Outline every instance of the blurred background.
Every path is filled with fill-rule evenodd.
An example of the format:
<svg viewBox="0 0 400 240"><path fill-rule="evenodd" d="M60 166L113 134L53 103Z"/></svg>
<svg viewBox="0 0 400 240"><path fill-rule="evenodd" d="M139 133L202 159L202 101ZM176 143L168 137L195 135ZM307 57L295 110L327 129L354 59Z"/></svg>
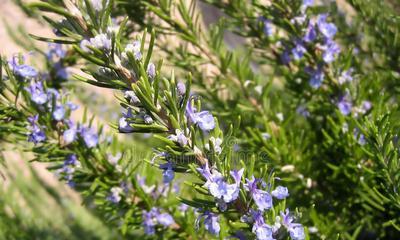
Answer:
<svg viewBox="0 0 400 240"><path fill-rule="evenodd" d="M0 168L0 239L117 239L118 237L115 231L107 226L96 216L82 205L82 200L79 195L65 184L58 181L57 177L46 169L46 163L29 162L34 156L0 140L0 157L2 164ZM36 35L47 36L52 35L52 30L26 15L17 4L18 1L6 0L0 0L0 55L8 59L18 52L25 53L31 47L26 45L26 36L20 35L20 33L28 32ZM97 101L109 101L106 106L115 108L113 97L112 92L105 89L86 88L81 84L76 90L82 93L75 101L84 102L89 97L101 93L103 97L91 104L90 111L97 116L97 123L111 120L117 116L107 115L108 110L97 106L105 106ZM35 59L35 53L31 52L30 61L34 64L41 59ZM33 43L38 47L45 48L48 44L36 41Z"/></svg>

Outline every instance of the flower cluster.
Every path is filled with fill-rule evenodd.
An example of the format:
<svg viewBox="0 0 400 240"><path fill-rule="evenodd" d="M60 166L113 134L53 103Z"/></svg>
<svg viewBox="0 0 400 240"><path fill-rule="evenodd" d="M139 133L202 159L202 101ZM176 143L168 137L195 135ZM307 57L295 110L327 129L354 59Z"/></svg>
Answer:
<svg viewBox="0 0 400 240"><path fill-rule="evenodd" d="M210 112L206 111L202 111L198 112L197 113L196 108L193 107L191 102L189 101L187 106L186 109L186 113L192 124L196 124L204 131L209 131L215 128L215 123L214 118Z"/></svg>
<svg viewBox="0 0 400 240"><path fill-rule="evenodd" d="M121 55L123 60L128 61L128 53L129 53L133 54L134 58L139 61L140 60L142 59L142 54L140 50L141 43L139 42L141 41L134 41L133 43L127 44L124 50Z"/></svg>
<svg viewBox="0 0 400 240"><path fill-rule="evenodd" d="M110 51L111 49L111 40L109 36L105 33L101 33L92 38L88 39L90 40L85 39L81 41L80 46L83 51L88 52L92 52L91 48L95 48L106 51Z"/></svg>
<svg viewBox="0 0 400 240"><path fill-rule="evenodd" d="M249 215L252 216L243 222L253 223L253 233L256 235L257 239L274 239L273 235L277 233L280 227L276 223L274 227L267 224L265 222L263 214L266 210L273 208L273 197L279 200L283 200L289 196L288 188L281 186L277 186L275 190L269 192L259 188L260 183L264 188L267 184L259 179L258 180L253 175L250 179L246 179L246 183L243 186L244 190L248 192L255 204L257 210L249 209ZM238 199L241 185L241 180L245 169L235 170L230 172L231 177L235 180L233 184L228 184L223 177L222 174L215 169L210 169L207 163L203 168L198 168L198 170L205 179L206 180L204 187L208 189L210 193L216 200L218 208L222 212L226 211L228 207L227 204L232 202ZM204 218L204 223L206 230L215 235L219 234L220 228L218 221L218 215L206 210L198 219ZM288 230L293 240L305 239L304 228L299 224L291 224L292 218L286 216L285 220L282 220L284 225Z"/></svg>
<svg viewBox="0 0 400 240"><path fill-rule="evenodd" d="M112 187L109 194L106 199L111 202L115 204L119 203L121 200L122 199L121 194L122 194L124 190L120 187Z"/></svg>
<svg viewBox="0 0 400 240"><path fill-rule="evenodd" d="M276 223L273 226L266 224L263 215L264 211L272 208L273 206L272 196L280 200L287 198L289 196L288 189L285 187L279 186L274 190L270 193L264 190L258 189L257 184L260 181L252 177L250 180L246 179L247 183L245 185L246 190L249 192L257 207L257 210L250 209L250 214L251 216L250 221L253 222L253 233L255 233L258 239L274 239L273 235L277 233L281 226L278 218ZM304 229L301 224L291 224L292 219L291 217L289 222L285 219L282 220L283 226L285 226L288 230L292 239L297 240L305 239ZM263 182L262 185L266 185ZM287 212L288 215L288 209Z"/></svg>
<svg viewBox="0 0 400 240"><path fill-rule="evenodd" d="M278 233L278 232L282 226L287 230L292 240L300 240L305 239L305 234L304 229L302 225L297 223L293 223L293 218L290 214L287 208L284 213L281 210L280 216L277 217L275 222L272 226L265 223L263 216L262 211L256 210L251 210L249 216L243 219L252 223L253 223L252 231L256 235L257 239L262 240L271 240L275 239L274 235Z"/></svg>
<svg viewBox="0 0 400 240"><path fill-rule="evenodd" d="M178 183L171 184L167 184L170 182L165 182L164 179L165 178L163 175L163 184L154 185L156 184L149 185L146 184L146 177L143 177L139 175L135 175L138 182L138 184L142 189L143 191L154 199L156 200L167 197L169 193L175 194L179 193L180 188Z"/></svg>
<svg viewBox="0 0 400 240"><path fill-rule="evenodd" d="M155 233L155 226L157 225L161 225L165 227L169 227L175 223L174 220L171 215L167 213L163 213L159 208L153 208L149 211L143 211L142 216L143 214L143 224L144 230L147 235L154 235Z"/></svg>
<svg viewBox="0 0 400 240"><path fill-rule="evenodd" d="M38 72L35 68L29 65L23 63L25 62L25 56L20 56L16 55L9 61L9 65L11 69L17 77L18 76L24 78L33 78L37 77L39 73Z"/></svg>
<svg viewBox="0 0 400 240"><path fill-rule="evenodd" d="M236 183L228 184L225 180L221 173L214 169L211 171L207 163L203 168L198 168L198 170L206 180L204 187L210 191L211 195L215 197L220 204L219 206L220 210L225 211L227 207L226 204L232 202L238 198L239 193L240 183L244 170L244 169L237 171L231 171L231 175L234 179Z"/></svg>
<svg viewBox="0 0 400 240"><path fill-rule="evenodd" d="M67 79L69 75L67 69L64 65L63 59L65 58L67 53L66 51L61 44L57 44L53 43L49 45L49 49L46 54L48 61L51 65L55 72L55 76L64 80L66 80Z"/></svg>
<svg viewBox="0 0 400 240"><path fill-rule="evenodd" d="M304 229L302 225L297 223L293 223L293 218L290 214L288 209L286 209L285 212L280 212L282 224L289 232L290 233L290 237L294 240L300 240L305 238L305 236Z"/></svg>
<svg viewBox="0 0 400 240"><path fill-rule="evenodd" d="M203 217L204 219L204 223L205 229L209 232L214 235L218 235L220 231L221 228L219 223L219 219L218 215L213 213L209 211L205 211L204 213L199 216L196 220L196 227L199 228L200 221Z"/></svg>
<svg viewBox="0 0 400 240"><path fill-rule="evenodd" d="M72 143L77 140L79 135L83 140L88 148L92 148L96 146L98 144L99 140L98 134L95 131L95 130L89 127L81 125L77 125L71 120L67 120L69 121L65 121L69 128L64 131L63 136L64 141L67 145Z"/></svg>
<svg viewBox="0 0 400 240"><path fill-rule="evenodd" d="M15 62L10 63L14 74L24 79L29 85L25 90L38 113L30 122L30 140L36 144L46 140L45 130L53 132L46 137L52 138L56 135L59 151L65 158L59 173L72 187L79 182L73 182L80 178L74 175L76 170L82 168L79 172L87 181L82 187L91 186L84 194L93 194L98 202L108 207L102 209L108 216L117 212L127 217L118 221L126 231L126 225L142 225L146 235L152 235L159 231L166 231L177 228L177 232L183 233L186 224L175 224L177 214L166 212L174 208L161 205L172 192L174 196L180 193L176 183L172 184L178 173L203 180L202 183L189 182L205 199L197 200L195 195L190 194L193 199L179 199L188 204L178 207L184 212L189 205L198 210L196 225L202 220L207 231L215 235L221 234L222 219L229 221L238 221L243 213L249 216L245 222L258 239L272 239L277 236L280 224L286 228L292 239L305 239L303 226L294 222L287 212L281 216L282 220L272 223L268 212L285 208L285 202L273 205L273 201L286 199L290 195L287 187L279 186L271 191L273 183L264 181L263 172L267 170L266 166L251 172L246 170L244 162L239 170L233 170L232 148L226 141L225 126L230 126L231 122L219 123L212 113L213 109L209 102L210 111L201 110L201 101L191 95L191 74L186 81L176 81L173 72L169 78L161 75L162 60L155 64L151 62L155 38L155 31L150 33L151 38L148 42L145 35L134 42L123 38L132 34L121 24L118 34L110 29L112 11L106 10L110 3L106 1L85 1L85 7L66 1L65 7L75 10L73 17L68 16L63 31L65 39L73 38L74 50L66 53L60 45L51 45L46 59L53 65L57 78L66 78L67 74L62 59L69 54L82 56L83 63L91 66L84 69L85 76L74 75L76 78L101 87L107 87L123 92L124 97L117 96L125 112L118 122L118 131L122 133L140 133L151 134L160 141L152 161L144 160L162 170L162 184L147 186L144 179L134 173L139 165L119 165L131 155L113 156L105 149L108 143L99 144L99 133L90 124L75 122L70 119L71 112L76 110L77 106L69 102L67 95L60 91L53 89L51 83L44 81L34 69L26 65ZM318 68L319 76L312 81L317 85L324 79L323 64L329 64L338 53L338 47L333 40L336 31L333 25L326 21L326 16L320 15L314 23L310 22L311 29L306 31L304 38L293 39L294 46L289 55L297 60L303 59L310 43L315 42L321 43L323 63ZM264 19L264 32L268 35L273 35L272 22ZM235 136L233 125L228 137ZM102 18L97 20L93 15L93 10ZM143 214L132 214L132 210L140 210ZM46 127L38 125L41 119L46 123ZM154 163L155 159L165 161L163 164ZM276 116L283 122L283 113ZM92 171L93 175L85 178L85 174ZM272 136L263 134L264 141ZM110 139L109 145L119 145ZM310 6L309 0L302 5ZM263 89L259 88L258 93L262 93ZM82 161L82 167L78 158Z"/></svg>
<svg viewBox="0 0 400 240"><path fill-rule="evenodd" d="M56 121L62 121L69 126L69 129L65 130L63 134L64 140L66 144L70 144L77 139L78 132L88 147L95 147L98 143L98 136L96 132L92 129L88 127L81 125L77 126L73 121L67 118L71 112L77 109L79 107L77 105L71 102L62 103L62 95L56 90L51 88L45 89L41 80L31 80L30 86L25 89L30 95L31 101L39 105L38 111L44 113L48 111L52 113L52 118ZM40 136L44 135L44 132L38 131L39 127L31 122L32 129L32 133L38 132L34 135L38 135ZM32 141L36 143L41 141ZM43 138L44 137L40 137L39 140Z"/></svg>
<svg viewBox="0 0 400 240"><path fill-rule="evenodd" d="M305 71L310 77L309 83L311 87L316 89L320 87L325 77L324 69L324 65L334 61L340 52L340 47L333 39L337 32L337 28L334 24L327 21L328 14L322 14L314 18L308 20L308 24L305 30L304 35L300 38L297 37L294 41L294 46L290 52L292 55L294 60L298 60L302 59L308 48L312 46L315 49L322 52L322 61L318 62L317 66L310 66L306 67ZM308 16L303 12L302 16L294 18L292 22L303 26L307 21ZM284 63L287 64L290 60L289 51L285 51L281 59L285 59ZM309 2L303 6L311 6Z"/></svg>
<svg viewBox="0 0 400 240"><path fill-rule="evenodd" d="M36 115L28 118L29 125L28 129L29 131L28 140L29 142L33 142L35 144L42 142L46 140L46 137L44 132L38 124L37 122L38 122L39 117L40 116Z"/></svg>
<svg viewBox="0 0 400 240"><path fill-rule="evenodd" d="M57 171L57 175L62 176L63 178L71 188L75 186L75 182L73 180L74 174L76 170L77 169L81 167L81 165L76 155L74 154L69 154L65 159L62 168L61 168Z"/></svg>
<svg viewBox="0 0 400 240"><path fill-rule="evenodd" d="M314 1L304 0L300 8L300 15L291 19L291 23L299 29L300 35L295 34L289 35L292 40L286 44L285 50L281 53L281 60L283 64L287 65L294 60L293 65L304 65L299 61L303 59L307 53L307 58L304 62L305 66L304 71L309 77L308 82L312 89L319 89L323 83L327 73L332 71L331 63L338 59L341 49L340 45L333 39L337 34L338 30L335 24L328 21L329 14L320 14L316 16L312 16L307 13L307 9L314 6ZM364 114L369 111L372 106L368 101L363 101L370 104L361 104L361 106L355 107L350 92L346 86L353 81L353 75L354 69L350 68L334 71L337 78L337 83L346 89L340 91L335 98L334 103L342 114L346 116L353 113L356 117L360 114ZM264 26L269 29L272 22L264 19ZM315 59L307 59L311 56L315 56ZM269 30L266 32L267 36L270 36ZM305 116L310 116L307 111ZM280 46L282 42L278 42ZM303 105L299 107L305 108Z"/></svg>

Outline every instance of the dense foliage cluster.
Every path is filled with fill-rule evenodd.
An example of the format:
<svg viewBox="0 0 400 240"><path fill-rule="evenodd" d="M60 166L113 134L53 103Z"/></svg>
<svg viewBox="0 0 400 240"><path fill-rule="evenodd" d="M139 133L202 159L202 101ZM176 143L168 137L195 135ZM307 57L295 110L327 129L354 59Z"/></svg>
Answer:
<svg viewBox="0 0 400 240"><path fill-rule="evenodd" d="M84 205L114 231L103 238L196 239L397 239L400 235L400 179L399 144L397 132L399 79L400 20L396 15L400 5L392 1L368 0L327 1L299 0L248 1L242 0L175 1L171 0L51 0L29 3L16 1L24 11L53 29L54 36L28 36L34 40L48 42L48 48L44 51L31 40L23 40L11 29L12 35L32 54L16 53L13 57L1 57L0 86L0 149L20 148L33 154L33 161L43 162L63 182L82 196ZM82 86L75 82L83 82L91 88L111 88L122 113L105 126L93 114L98 96L82 97ZM18 238L19 233L9 230L5 236ZM120 110L113 107L107 110L119 114Z"/></svg>

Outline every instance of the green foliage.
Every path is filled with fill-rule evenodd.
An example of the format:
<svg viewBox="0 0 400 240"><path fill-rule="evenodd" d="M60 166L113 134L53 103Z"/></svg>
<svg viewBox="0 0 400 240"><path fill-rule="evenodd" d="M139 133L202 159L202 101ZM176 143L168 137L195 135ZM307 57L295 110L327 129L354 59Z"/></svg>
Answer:
<svg viewBox="0 0 400 240"><path fill-rule="evenodd" d="M29 165L22 167L12 162L18 159L7 160L7 169L2 170L3 183L1 187L0 208L0 239L55 239L103 239L118 238L117 233L106 226L99 218L83 207L73 194L60 184L49 183L49 175L46 181L43 176L39 176L37 171Z"/></svg>
<svg viewBox="0 0 400 240"><path fill-rule="evenodd" d="M241 189L238 200L225 212L220 211L196 168L208 164L212 165L231 183L230 170L245 167L245 178L250 178L253 174L272 186L280 181L289 187L291 197L280 203L266 215L267 222L272 225L281 210L289 206L297 206L300 219L310 239L397 239L400 231L399 160L398 122L399 62L399 5L396 1L365 0L352 0L319 4L305 9L300 0L279 0L266 2L255 0L216 1L212 0L194 1L153 0L149 1L103 1L104 8L96 10L90 1L44 1L26 4L17 1L29 15L40 19L56 29L61 36L49 38L30 36L36 40L60 43L71 46L63 63L69 66L78 66L82 72L72 75L75 80L115 91L118 104L123 108L132 110L133 116L125 117L135 137L142 133L153 133L154 137L143 143L166 155L156 155L152 161L147 149L142 152L132 148L133 143L141 149L140 141L116 140L111 143L102 142L96 149L87 150L82 139L66 147L61 142L54 146L66 128L55 126L49 115L39 119L46 129L46 135L58 134L49 142L28 149L36 155L35 161L59 163L65 154L76 153L85 167L77 176L77 189L85 198L85 204L95 203L97 212L111 224L118 225L123 236L141 236L142 212L158 205L171 212L178 226L156 229L157 238L211 238L203 229L197 231L193 224L197 218L193 210L182 214L176 206L180 202L197 209L207 210L220 215L221 232L218 238L223 239L242 229L253 238L251 224L239 221L254 204L246 190ZM30 116L35 106L29 104L29 96L21 90L25 86L14 78L11 70L3 64L9 83L1 84L0 127L0 139L12 143L24 141L26 117ZM295 60L292 53L297 41L303 38L309 24L317 22L325 11L329 13L327 22L337 25L336 41L340 44L341 52L333 61L324 61L325 39L317 38L318 44L304 43L304 56ZM178 197L171 193L164 198L151 198L140 185L135 173L141 172L153 184L158 180L151 165L158 167L166 161L176 163L172 169L182 181L183 189ZM203 108L211 111L215 117L215 129L206 133L186 117L188 102L199 111ZM111 186L117 186L122 178L133 185L131 198L116 208L105 199ZM110 51L91 45L83 47L82 43L103 33L110 37ZM129 172L119 175L107 160L107 153L125 152L120 165ZM325 75L319 87L310 86L310 68ZM47 85L58 89L64 87L79 89L75 84L69 84L54 77ZM125 46L135 40L140 42L141 59ZM189 143L181 144L171 136L178 136L177 130L182 130ZM351 103L351 113L345 113L338 105L344 99ZM140 104L120 95L120 91L132 91ZM57 22L42 13L48 11L61 17L66 21ZM221 154L217 154L215 143L210 137L222 139ZM40 51L32 42L20 40L26 47ZM343 73L350 71L353 81L343 82ZM220 16L215 22L204 24L213 13ZM153 77L147 72L152 61L156 63ZM185 83L186 92L179 94L178 83ZM291 54L292 60L286 63L282 57L286 53ZM274 235L279 239L288 238L287 234L279 232ZM85 113L81 123L92 125ZM88 96L84 100L85 105L95 105ZM21 91L22 106L17 104ZM52 64L47 63L45 67L52 71ZM270 24L274 34L267 33ZM150 117L150 122L137 116ZM12 35L18 40L17 34L11 30Z"/></svg>

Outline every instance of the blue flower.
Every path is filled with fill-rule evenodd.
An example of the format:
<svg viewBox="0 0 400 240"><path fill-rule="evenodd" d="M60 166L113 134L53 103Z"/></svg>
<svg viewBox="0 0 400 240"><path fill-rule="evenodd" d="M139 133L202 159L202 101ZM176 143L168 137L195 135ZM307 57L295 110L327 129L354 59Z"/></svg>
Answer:
<svg viewBox="0 0 400 240"><path fill-rule="evenodd" d="M9 63L10 67L16 75L26 78L34 78L38 76L38 72L34 67L24 64L19 64L19 56L15 55ZM24 57L22 57L22 62L24 61Z"/></svg>
<svg viewBox="0 0 400 240"><path fill-rule="evenodd" d="M351 68L347 70L342 72L338 79L339 84L341 84L341 85L347 82L351 82L353 79L352 74L354 70Z"/></svg>
<svg viewBox="0 0 400 240"><path fill-rule="evenodd" d="M206 182L204 185L210 192L215 198L220 199L227 203L231 202L237 199L239 195L239 186L240 182L236 182L235 184L228 184L224 179L221 173L215 170L211 173L210 169L206 163L202 168L197 168L197 169L203 176L206 180Z"/></svg>
<svg viewBox="0 0 400 240"><path fill-rule="evenodd" d="M133 116L131 108L128 108L126 114L123 114L123 118L122 116L119 120L119 128L118 128L121 133L130 133L134 131L134 128L130 126L129 119L129 118L133 118Z"/></svg>
<svg viewBox="0 0 400 240"><path fill-rule="evenodd" d="M52 115L55 120L60 121L64 118L65 114L65 108L61 105L57 105L59 106L56 106L54 111Z"/></svg>
<svg viewBox="0 0 400 240"><path fill-rule="evenodd" d="M207 111L203 111L198 113L197 114L196 112L198 121L197 122L199 127L204 131L209 131L215 128L215 124L214 117Z"/></svg>
<svg viewBox="0 0 400 240"><path fill-rule="evenodd" d="M210 233L214 235L219 235L220 229L219 219L218 215L208 211L206 211L196 219L196 228L199 228L199 222L201 218L204 218L204 225L206 230Z"/></svg>
<svg viewBox="0 0 400 240"><path fill-rule="evenodd" d="M372 103L369 101L362 101L361 106L362 113L366 113L368 111L372 108Z"/></svg>
<svg viewBox="0 0 400 240"><path fill-rule="evenodd" d="M91 148L96 146L98 143L98 137L97 133L96 133L91 129L86 127L82 127L80 131L80 135L81 135L87 147Z"/></svg>
<svg viewBox="0 0 400 240"><path fill-rule="evenodd" d="M295 60L297 60L301 59L306 51L307 51L302 41L298 40L295 41L295 46L292 50L292 52L291 50L293 56Z"/></svg>
<svg viewBox="0 0 400 240"><path fill-rule="evenodd" d="M31 96L31 100L37 104L41 105L42 104L46 103L48 100L48 94L44 91L43 87L42 82L38 82L32 81L29 87L26 88L27 92L28 91Z"/></svg>
<svg viewBox="0 0 400 240"><path fill-rule="evenodd" d="M230 171L230 174L233 178L234 179L237 186L240 186L241 180L242 177L244 172L244 168L243 168L239 170L236 170Z"/></svg>
<svg viewBox="0 0 400 240"><path fill-rule="evenodd" d="M224 202L228 203L233 201L237 199L239 194L239 189L236 184L229 184L224 181L223 178L219 178L212 182L209 186L209 190L211 194L212 195L218 199L222 199Z"/></svg>
<svg viewBox="0 0 400 240"><path fill-rule="evenodd" d="M301 115L306 118L310 116L310 112L308 110L306 106L301 105L297 107L296 112L297 113Z"/></svg>
<svg viewBox="0 0 400 240"><path fill-rule="evenodd" d="M80 46L83 51L88 52L92 52L90 48L88 47L98 48L96 49L104 50L108 51L111 50L111 40L106 34L102 33L103 34L96 35L95 37L88 39L90 40L85 39L81 41Z"/></svg>
<svg viewBox="0 0 400 240"><path fill-rule="evenodd" d="M290 56L290 52L287 50L283 51L283 52L280 57L282 63L286 65L290 63L291 59Z"/></svg>
<svg viewBox="0 0 400 240"><path fill-rule="evenodd" d="M173 218L170 214L166 213L158 213L156 216L156 218L159 224L163 225L163 226L167 227L175 223Z"/></svg>
<svg viewBox="0 0 400 240"><path fill-rule="evenodd" d="M66 144L69 144L73 142L76 138L77 130L74 128L70 129L69 129L65 131L64 130L63 137L63 138Z"/></svg>
<svg viewBox="0 0 400 240"><path fill-rule="evenodd" d="M271 192L272 196L276 198L281 200L284 199L289 196L289 193L287 188L282 186L278 186L276 189Z"/></svg>
<svg viewBox="0 0 400 240"><path fill-rule="evenodd" d="M310 23L309 24L307 28L306 32L303 38L303 42L304 41L308 43L315 41L317 37L317 32L314 24Z"/></svg>
<svg viewBox="0 0 400 240"><path fill-rule="evenodd" d="M302 225L297 223L293 223L293 218L290 216L289 209L286 209L285 212L282 212L280 213L282 221L283 226L288 230L290 235L293 240L301 240L305 239L304 229Z"/></svg>
<svg viewBox="0 0 400 240"><path fill-rule="evenodd" d="M186 108L186 112L190 120L193 124L198 124L199 127L204 131L209 131L215 128L215 122L214 118L211 113L210 113L207 111L195 112L196 110L197 109L193 108L190 102L191 101L189 101Z"/></svg>
<svg viewBox="0 0 400 240"><path fill-rule="evenodd" d="M143 223L142 222L146 235L151 235L155 234L155 227L158 223L166 227L171 225L175 223L174 220L170 214L166 213L162 213L161 214L160 209L154 207L149 211L143 211L142 215Z"/></svg>
<svg viewBox="0 0 400 240"><path fill-rule="evenodd" d="M30 129L30 133L28 137L28 142L32 142L36 145L37 143L42 142L46 140L46 137L44 131L41 130L39 126L35 125L32 125Z"/></svg>
<svg viewBox="0 0 400 240"><path fill-rule="evenodd" d="M32 117L29 117L28 120L29 124L30 122L30 126L28 126L28 129L30 132L28 136L28 142L32 142L36 145L37 143L45 141L46 139L45 133L41 129L37 124L39 116L40 115L36 115Z"/></svg>
<svg viewBox="0 0 400 240"><path fill-rule="evenodd" d="M344 97L342 97L338 103L337 105L340 111L344 116L345 114L345 116L350 114L352 110L352 103L349 101Z"/></svg>
<svg viewBox="0 0 400 240"><path fill-rule="evenodd" d="M308 7L313 6L314 2L314 0L303 0L301 8L302 11L304 12Z"/></svg>
<svg viewBox="0 0 400 240"><path fill-rule="evenodd" d="M259 210L263 211L271 208L272 206L272 199L271 195L267 192L262 190L255 190L257 191L253 192L252 197L256 204Z"/></svg>
<svg viewBox="0 0 400 240"><path fill-rule="evenodd" d="M217 215L210 213L206 215L204 221L205 229L209 232L214 235L218 235L220 231L220 226L218 221L219 219Z"/></svg>
<svg viewBox="0 0 400 240"><path fill-rule="evenodd" d="M63 136L64 141L67 145L71 143L76 140L77 134L77 128L71 124L70 123L70 128L64 131Z"/></svg>
<svg viewBox="0 0 400 240"><path fill-rule="evenodd" d="M357 140L359 144L363 146L364 145L367 143L364 133L363 135L358 128L355 128L353 131L353 135L356 140Z"/></svg>
<svg viewBox="0 0 400 240"><path fill-rule="evenodd" d="M240 182L236 182L235 184L229 184L224 180L222 174L215 170L211 173L210 168L209 170L208 164L204 164L203 168L199 168L197 169L203 176L206 180L206 182L204 185L210 192L215 198L220 199L227 203L231 202L237 199L239 192L239 187ZM237 177L241 173L238 173L234 176Z"/></svg>
<svg viewBox="0 0 400 240"><path fill-rule="evenodd" d="M251 210L250 212L254 221L253 227L252 228L252 232L256 234L256 239L261 240L273 240L273 234L272 227L265 223L264 220L263 216L261 211L259 211Z"/></svg>
<svg viewBox="0 0 400 240"><path fill-rule="evenodd" d="M119 131L122 133L130 133L134 131L133 126L132 128L127 120L127 118L123 117L119 119Z"/></svg>
<svg viewBox="0 0 400 240"><path fill-rule="evenodd" d="M63 45L61 44L53 43L49 43L48 46L48 50L46 54L48 60L53 61L53 62L63 58L66 56L66 52L63 48Z"/></svg>
<svg viewBox="0 0 400 240"><path fill-rule="evenodd" d="M322 14L318 16L317 23L318 28L321 34L323 34L326 38L331 39L334 37L337 32L337 26L336 28L335 24L326 22L328 15L329 14Z"/></svg>
<svg viewBox="0 0 400 240"><path fill-rule="evenodd" d="M67 79L69 75L67 71L67 68L63 67L62 63L60 62L58 62L53 65L55 66L53 66L56 72L56 77L58 77L62 79Z"/></svg>
<svg viewBox="0 0 400 240"><path fill-rule="evenodd" d="M93 38L90 39L90 42L93 47L104 50L111 50L111 40L106 34L102 33L102 34L97 35Z"/></svg>
<svg viewBox="0 0 400 240"><path fill-rule="evenodd" d="M75 169L80 167L81 166L79 161L78 160L76 155L74 154L71 154L67 155L64 161L62 169L59 171L64 174L64 180L66 180L68 185L71 187L75 187L75 183L73 181L73 175L75 171Z"/></svg>
<svg viewBox="0 0 400 240"><path fill-rule="evenodd" d="M120 202L122 198L121 195L123 193L123 189L120 187L112 187L109 194L106 199L111 202L115 204L119 203Z"/></svg>
<svg viewBox="0 0 400 240"><path fill-rule="evenodd" d="M148 76L150 79L154 79L154 78L156 75L156 69L154 64L153 63L149 63L148 67L147 68L147 72Z"/></svg>
<svg viewBox="0 0 400 240"><path fill-rule="evenodd" d="M133 44L127 44L123 53L121 54L124 59L128 59L127 52L133 53L135 60L139 61L140 60L142 59L142 54L140 50L141 46L141 45L140 41L134 41Z"/></svg>
<svg viewBox="0 0 400 240"><path fill-rule="evenodd" d="M235 232L229 239L233 238L234 239L243 240L247 240L246 234L242 231L239 230Z"/></svg>
<svg viewBox="0 0 400 240"><path fill-rule="evenodd" d="M330 40L328 39L325 44L322 48L324 51L322 55L323 59L326 63L331 63L340 52L340 47L337 43L332 40Z"/></svg>
<svg viewBox="0 0 400 240"><path fill-rule="evenodd" d="M78 160L76 155L74 154L70 154L65 158L64 163L64 165L73 165L74 167L79 166L80 166L80 164Z"/></svg>
<svg viewBox="0 0 400 240"><path fill-rule="evenodd" d="M259 181L252 176L251 180L247 179L246 178L246 183L244 186L246 190L250 192L250 194L252 197L259 210L263 211L269 209L273 206L272 199L271 195L267 192L263 190L258 189L257 184Z"/></svg>
<svg viewBox="0 0 400 240"><path fill-rule="evenodd" d="M204 186L208 188L208 185L212 183L215 180L222 177L222 175L217 171L213 171L213 173L211 173L211 171L208 165L208 163L207 163L201 168L197 168L197 169L202 176L206 179L206 182Z"/></svg>
<svg viewBox="0 0 400 240"><path fill-rule="evenodd" d="M134 92L135 91L127 90L125 91L124 92L124 98L126 98L130 103L134 105L140 103L140 100L139 99Z"/></svg>
<svg viewBox="0 0 400 240"><path fill-rule="evenodd" d="M156 222L154 218L154 213L153 215L152 211L146 212L148 211L143 211L142 215L143 223L142 223L144 228L145 234L149 235L153 235L155 234L155 230Z"/></svg>
<svg viewBox="0 0 400 240"><path fill-rule="evenodd" d="M182 203L178 206L178 210L182 213L186 212L189 208L189 206L183 203Z"/></svg>
<svg viewBox="0 0 400 240"><path fill-rule="evenodd" d="M163 169L163 183L166 184L171 183L174 178L173 164L170 162L160 165L160 169Z"/></svg>
<svg viewBox="0 0 400 240"><path fill-rule="evenodd" d="M304 71L310 75L310 78L309 83L311 87L316 89L320 87L321 86L325 76L324 75L323 70L321 66L318 66L317 69L313 69L309 67L306 67Z"/></svg>
<svg viewBox="0 0 400 240"><path fill-rule="evenodd" d="M78 105L71 102L67 102L66 104L68 108L72 111L74 111L78 109L80 107Z"/></svg>
<svg viewBox="0 0 400 240"><path fill-rule="evenodd" d="M177 91L180 96L181 96L185 95L186 91L186 85L182 82L178 82L177 85Z"/></svg>
<svg viewBox="0 0 400 240"><path fill-rule="evenodd" d="M185 135L184 132L179 129L176 129L175 131L175 135L172 135L168 136L168 140L169 139L175 142L176 142L181 146L183 147L187 145L189 140Z"/></svg>
<svg viewBox="0 0 400 240"><path fill-rule="evenodd" d="M266 19L263 17L260 18L260 19L263 25L263 31L266 36L271 37L274 33L274 31L272 23L270 20Z"/></svg>
<svg viewBox="0 0 400 240"><path fill-rule="evenodd" d="M297 225L292 225L292 227L289 231L291 239L296 240L301 240L305 239L305 235L303 226L299 224Z"/></svg>
<svg viewBox="0 0 400 240"><path fill-rule="evenodd" d="M23 64L24 65L18 65L15 69L14 67L14 72L18 75L22 77L29 78L33 78L37 76L38 74L37 70L31 66Z"/></svg>
<svg viewBox="0 0 400 240"><path fill-rule="evenodd" d="M48 100L55 99L56 99L56 100L60 98L61 95L60 94L56 89L52 88L48 88L47 91L47 96Z"/></svg>
<svg viewBox="0 0 400 240"><path fill-rule="evenodd" d="M150 194L153 193L156 188L155 184L150 186L146 185L146 178L144 177L139 176L141 175L137 175L137 180L139 185L143 190L146 194Z"/></svg>

